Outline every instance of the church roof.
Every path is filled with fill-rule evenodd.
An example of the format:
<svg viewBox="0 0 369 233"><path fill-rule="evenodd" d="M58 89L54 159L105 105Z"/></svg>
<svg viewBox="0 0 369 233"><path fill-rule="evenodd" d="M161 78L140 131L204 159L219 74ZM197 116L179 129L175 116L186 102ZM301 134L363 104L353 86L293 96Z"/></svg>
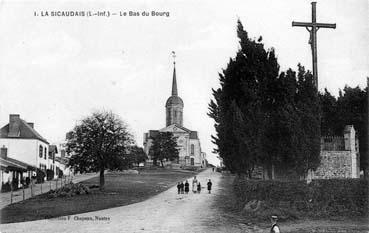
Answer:
<svg viewBox="0 0 369 233"><path fill-rule="evenodd" d="M197 131L191 131L190 134L190 139L198 139L198 136Z"/></svg>
<svg viewBox="0 0 369 233"><path fill-rule="evenodd" d="M176 76L176 72L175 61L174 64L173 76L172 85L172 94L168 99L165 106L174 105L181 105L183 108L183 101L178 95L177 85Z"/></svg>
<svg viewBox="0 0 369 233"><path fill-rule="evenodd" d="M183 105L183 100L178 96L170 96L167 101L165 106L174 105L182 105L183 107L184 103Z"/></svg>
<svg viewBox="0 0 369 233"><path fill-rule="evenodd" d="M172 84L172 96L176 96L178 95L177 86L176 78L176 74L175 61L174 63L173 77Z"/></svg>
<svg viewBox="0 0 369 233"><path fill-rule="evenodd" d="M149 138L153 138L157 136L159 132L159 130L149 130L148 136Z"/></svg>

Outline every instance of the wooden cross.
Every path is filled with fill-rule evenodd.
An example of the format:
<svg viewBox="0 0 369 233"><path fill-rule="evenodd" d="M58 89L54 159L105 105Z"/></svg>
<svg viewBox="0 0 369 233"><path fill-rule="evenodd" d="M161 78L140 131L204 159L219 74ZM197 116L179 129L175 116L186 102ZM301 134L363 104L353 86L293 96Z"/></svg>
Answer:
<svg viewBox="0 0 369 233"><path fill-rule="evenodd" d="M312 55L313 71L313 75L314 83L318 91L318 81L317 60L317 31L321 28L331 28L335 29L336 28L336 24L321 23L317 23L316 20L316 2L312 2L312 22L292 22L292 26L304 27L308 30L310 34L310 38L309 43L311 45Z"/></svg>

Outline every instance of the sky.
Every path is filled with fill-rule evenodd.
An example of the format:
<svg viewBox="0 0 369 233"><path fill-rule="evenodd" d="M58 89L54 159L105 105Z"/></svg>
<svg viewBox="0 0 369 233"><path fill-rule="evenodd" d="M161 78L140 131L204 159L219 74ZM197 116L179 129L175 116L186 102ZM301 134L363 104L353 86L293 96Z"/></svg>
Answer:
<svg viewBox="0 0 369 233"><path fill-rule="evenodd" d="M0 126L8 124L9 114L19 114L22 119L35 123L35 129L51 143L61 142L69 131L84 117L96 110L110 110L117 114L127 123L139 146L143 146L143 134L151 129L165 128L165 102L170 95L173 69L172 51L176 52L176 65L178 93L184 102L184 127L198 131L202 148L211 163L217 164L216 154L211 153L214 147L210 136L215 133L213 120L207 116L209 102L212 97L212 88L219 88L219 73L225 68L230 58L235 56L239 46L236 34L237 19L241 20L250 37L257 38L261 35L266 48L274 47L282 71L291 68L296 69L298 62L311 70L311 55L308 32L304 28L291 26L292 21L311 22L311 3L305 0L229 0L225 1L203 0L178 0L78 1L20 1L0 0ZM317 1L317 21L323 23L337 23L337 29L319 29L318 34L318 69L320 90L326 88L335 95L346 85L365 87L369 71L369 6L368 0L345 1L339 0ZM68 17L50 16L52 11L78 11L91 12L104 11L118 14L113 16L78 16ZM138 12L140 16L129 16L129 11ZM144 16L141 12L148 12L150 16ZM158 16L151 16L153 10ZM125 12L128 16L119 16Z"/></svg>

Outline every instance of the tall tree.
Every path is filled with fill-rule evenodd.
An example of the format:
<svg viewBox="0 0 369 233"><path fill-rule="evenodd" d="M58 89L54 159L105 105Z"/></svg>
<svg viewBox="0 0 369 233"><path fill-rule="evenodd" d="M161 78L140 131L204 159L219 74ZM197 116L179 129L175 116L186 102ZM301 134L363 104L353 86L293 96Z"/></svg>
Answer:
<svg viewBox="0 0 369 233"><path fill-rule="evenodd" d="M133 141L131 134L128 132L126 124L116 115L111 112L106 112L102 111L92 113L92 115L82 119L80 123L74 127L72 131L68 133L66 148L67 146L67 153L72 154L68 164L76 171L82 172L91 171L100 172L100 190L103 190L105 182L104 175L104 171L107 169L114 169L120 166L123 159L126 154L126 149Z"/></svg>
<svg viewBox="0 0 369 233"><path fill-rule="evenodd" d="M318 99L317 92L312 83L311 74L304 71L303 67L299 66L298 76L291 70L279 74L279 66L273 49L265 50L261 37L257 41L249 38L240 21L238 21L237 35L240 40L240 48L234 59L230 59L226 69L219 75L220 88L213 90L214 100L210 101L208 115L214 119L216 134L212 140L217 146L216 150L223 159L225 166L233 172L251 174L255 164L266 168L270 178L273 165L288 169L295 170L299 175L311 168L315 168L319 160L319 113Z"/></svg>
<svg viewBox="0 0 369 233"><path fill-rule="evenodd" d="M342 135L342 132L338 132L342 129L342 126L340 126L341 122L339 122L337 100L325 87L324 93L319 93L320 102L321 108L321 133L323 136L327 136Z"/></svg>
<svg viewBox="0 0 369 233"><path fill-rule="evenodd" d="M155 166L159 160L163 168L164 166L163 160L175 161L174 160L179 158L179 152L177 142L177 138L170 132L159 132L153 139L152 145L149 152L152 157Z"/></svg>

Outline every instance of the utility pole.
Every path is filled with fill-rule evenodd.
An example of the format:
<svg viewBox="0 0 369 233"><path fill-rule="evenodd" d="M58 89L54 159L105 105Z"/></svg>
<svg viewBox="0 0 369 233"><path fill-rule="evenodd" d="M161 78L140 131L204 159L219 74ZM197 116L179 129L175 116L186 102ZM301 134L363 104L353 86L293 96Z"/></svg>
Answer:
<svg viewBox="0 0 369 233"><path fill-rule="evenodd" d="M317 31L321 28L331 28L335 29L336 28L336 24L321 23L317 23L316 20L316 2L312 2L312 22L292 22L292 26L303 27L304 27L309 31L310 35L309 44L311 45L312 55L313 71L313 75L314 83L318 91L318 78L317 57Z"/></svg>

